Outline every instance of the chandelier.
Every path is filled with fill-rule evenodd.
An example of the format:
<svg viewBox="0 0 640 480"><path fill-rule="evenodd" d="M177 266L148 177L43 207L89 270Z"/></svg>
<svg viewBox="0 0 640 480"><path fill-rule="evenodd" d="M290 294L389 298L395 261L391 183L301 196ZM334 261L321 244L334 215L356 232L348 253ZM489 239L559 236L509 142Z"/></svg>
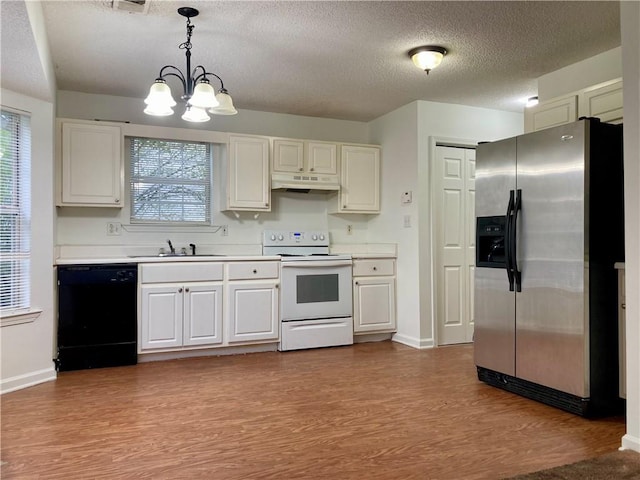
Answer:
<svg viewBox="0 0 640 480"><path fill-rule="evenodd" d="M166 84L166 77L172 76L178 78L182 84L183 92L181 98L187 106L181 119L192 122L202 122L210 120L208 113L220 115L234 115L238 111L234 108L232 99L219 76L206 70L201 64L191 70L191 38L194 27L191 23L191 19L200 13L197 9L189 7L181 7L176 11L187 20L186 24L187 40L178 47L185 50L186 62L186 75L178 68L172 65L165 65L160 71L145 100L146 107L144 113L156 116L168 116L174 114L173 107L177 105L172 95L170 87ZM214 77L221 83L217 95L210 83L209 77Z"/></svg>

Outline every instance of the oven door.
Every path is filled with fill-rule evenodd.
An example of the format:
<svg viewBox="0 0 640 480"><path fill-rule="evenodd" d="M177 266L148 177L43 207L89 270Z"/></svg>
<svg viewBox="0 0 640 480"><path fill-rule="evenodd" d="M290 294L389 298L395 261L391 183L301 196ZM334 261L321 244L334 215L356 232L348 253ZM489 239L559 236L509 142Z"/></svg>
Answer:
<svg viewBox="0 0 640 480"><path fill-rule="evenodd" d="M282 262L281 289L281 321L346 317L352 316L352 260L329 260L297 261L293 260Z"/></svg>

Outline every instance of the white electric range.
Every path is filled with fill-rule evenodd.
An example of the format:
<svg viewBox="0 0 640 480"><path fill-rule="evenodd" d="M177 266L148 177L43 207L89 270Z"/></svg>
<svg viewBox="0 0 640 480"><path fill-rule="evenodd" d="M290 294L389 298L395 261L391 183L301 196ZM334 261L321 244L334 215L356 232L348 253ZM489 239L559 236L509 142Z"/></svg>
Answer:
<svg viewBox="0 0 640 480"><path fill-rule="evenodd" d="M280 339L279 350L283 351L341 345L349 345L353 343L352 293L352 261L349 255L329 255L329 235L327 231L292 230L268 230L263 232L263 255L281 255L280 324Z"/></svg>

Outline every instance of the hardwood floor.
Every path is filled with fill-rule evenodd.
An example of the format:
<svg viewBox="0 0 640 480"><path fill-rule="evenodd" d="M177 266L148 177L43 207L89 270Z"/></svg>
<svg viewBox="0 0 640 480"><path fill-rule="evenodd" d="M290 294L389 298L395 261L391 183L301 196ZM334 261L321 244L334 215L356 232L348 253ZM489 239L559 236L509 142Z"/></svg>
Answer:
<svg viewBox="0 0 640 480"><path fill-rule="evenodd" d="M280 353L275 352L148 363L134 366L60 373L58 380L1 396L2 479L346 479L496 479L593 457L617 449L626 427L622 418L587 420L477 382L473 360L473 347L468 345L419 351L390 341L336 348Z"/></svg>

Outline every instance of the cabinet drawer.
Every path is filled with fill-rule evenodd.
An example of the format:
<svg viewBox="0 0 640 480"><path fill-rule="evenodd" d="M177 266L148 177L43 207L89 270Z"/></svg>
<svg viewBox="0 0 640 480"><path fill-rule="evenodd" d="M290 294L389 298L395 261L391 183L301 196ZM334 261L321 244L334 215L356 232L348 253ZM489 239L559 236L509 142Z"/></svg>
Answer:
<svg viewBox="0 0 640 480"><path fill-rule="evenodd" d="M240 262L236 263L228 263L228 280L234 280L261 279L278 278L279 274L279 262Z"/></svg>
<svg viewBox="0 0 640 480"><path fill-rule="evenodd" d="M395 275L395 259L375 259L357 260L353 260L353 276L362 276Z"/></svg>
<svg viewBox="0 0 640 480"><path fill-rule="evenodd" d="M184 262L186 263L156 264L142 265L140 268L140 283L166 283L219 281L223 279L223 263L212 263Z"/></svg>

